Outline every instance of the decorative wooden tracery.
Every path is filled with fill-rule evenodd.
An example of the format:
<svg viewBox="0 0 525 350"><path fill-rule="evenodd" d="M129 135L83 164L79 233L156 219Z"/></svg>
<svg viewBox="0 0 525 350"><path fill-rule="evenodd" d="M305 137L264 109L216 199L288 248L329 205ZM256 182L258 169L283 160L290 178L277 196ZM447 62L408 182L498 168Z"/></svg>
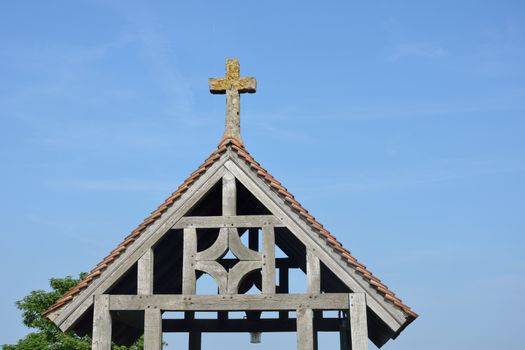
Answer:
<svg viewBox="0 0 525 350"><path fill-rule="evenodd" d="M146 350L160 350L162 346L162 335L165 325L182 328L190 334L190 349L200 349L200 334L218 325L193 318L193 312L202 311L231 312L235 311L256 312L267 311L296 312L296 320L287 318L275 320L255 319L221 321L223 330L252 332L297 331L297 349L312 350L317 348L317 332L321 330L339 331L341 335L341 349L367 350L366 298L364 293L320 293L320 261L312 249L306 249L307 294L276 293L275 227L284 226L275 215L236 215L236 194L235 177L227 171L222 178L223 196L223 216L183 217L172 227L183 230L183 260L182 295L153 295L154 263L153 249L149 249L138 261L138 282L137 295L114 295L102 294L94 298L93 350L109 350L111 346L111 311L144 311L144 342ZM239 294L239 286L242 280L255 270L261 270L262 290L260 295ZM198 270L213 277L218 286L218 295L196 295L196 278ZM239 237L239 231L247 228L262 230L262 252L246 247ZM197 251L198 236L196 231L204 228L218 228L219 233L214 243L203 251ZM163 311L183 311L191 315L187 319L173 322L164 322L161 317ZM346 310L347 319L331 319L320 316L316 319L315 314L332 310ZM238 260L229 271L219 261L229 249ZM274 322L283 322L278 327Z"/></svg>

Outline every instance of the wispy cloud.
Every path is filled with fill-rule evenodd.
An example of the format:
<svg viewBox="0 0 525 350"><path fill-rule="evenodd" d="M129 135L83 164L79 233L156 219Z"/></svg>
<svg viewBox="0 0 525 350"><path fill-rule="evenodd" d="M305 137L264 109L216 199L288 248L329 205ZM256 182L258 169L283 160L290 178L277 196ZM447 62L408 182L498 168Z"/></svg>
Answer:
<svg viewBox="0 0 525 350"><path fill-rule="evenodd" d="M376 100L372 103L357 100L350 103L330 105L331 109L317 110L292 110L286 114L280 114L278 110L274 113L267 113L268 119L276 123L281 118L290 122L294 120L308 121L329 120L354 120L377 119L405 119L434 117L445 118L452 117L457 118L459 114L464 117L475 115L479 118L479 113L490 114L496 118L503 118L510 116L509 112L525 112L525 88L517 87L499 90L490 94L480 94L464 96L452 96L443 98L411 100L399 98L395 100L385 98Z"/></svg>
<svg viewBox="0 0 525 350"><path fill-rule="evenodd" d="M282 123L277 124L266 121L261 121L256 123L257 132L270 137L274 139L298 142L306 142L309 138L308 134L305 129L299 130L296 128L288 127ZM280 120L284 120L284 117Z"/></svg>
<svg viewBox="0 0 525 350"><path fill-rule="evenodd" d="M79 191L77 190L90 191L117 192L156 192L160 191L167 192L174 189L175 184L172 182L135 179L123 179L119 178L117 179L66 179L49 181L46 184L51 187Z"/></svg>
<svg viewBox="0 0 525 350"><path fill-rule="evenodd" d="M17 75L17 79L9 81L9 89L0 89L0 112L5 122L14 120L24 123L30 128L56 121L57 117L65 114L61 107L67 107L68 120L74 120L79 111L111 100L132 98L136 95L134 91L102 80L95 82L94 77L100 76L99 67L109 60L116 51L125 49L134 42L134 38L127 35L121 35L93 45L60 44L45 46L20 47L15 43L4 44L0 50L0 60L4 61Z"/></svg>
<svg viewBox="0 0 525 350"><path fill-rule="evenodd" d="M62 218L55 220L50 219L39 214L26 214L23 221L35 227L37 227L42 231L48 232L48 234L57 237L64 238L70 241L77 242L87 247L102 248L106 248L105 242L92 238L92 236L87 236L79 233L85 231L85 224L81 229L82 223L69 221Z"/></svg>
<svg viewBox="0 0 525 350"><path fill-rule="evenodd" d="M429 162L425 162L408 167L396 169L384 174L380 177L365 174L361 174L358 178L350 179L345 181L326 183L321 186L316 188L311 186L307 187L309 191L315 190L329 193L368 192L395 190L424 186L429 186L440 183L452 182L474 177L494 174L517 173L525 173L525 165L517 159L510 159L509 157L487 156L481 156L472 158L456 158L437 160Z"/></svg>
<svg viewBox="0 0 525 350"><path fill-rule="evenodd" d="M189 82L177 66L177 58L170 48L168 39L163 35L157 24L158 20L151 8L144 4L125 2L117 6L117 10L131 22L134 28L135 34L139 40L141 53L154 78L167 96L169 108L176 113L188 113L191 109L193 102L193 96Z"/></svg>
<svg viewBox="0 0 525 350"><path fill-rule="evenodd" d="M446 49L438 45L428 42L421 42L417 43L409 43L399 44L394 47L391 54L387 56L387 60L394 61L400 60L406 58L426 58L431 59L440 58L446 56L448 53Z"/></svg>

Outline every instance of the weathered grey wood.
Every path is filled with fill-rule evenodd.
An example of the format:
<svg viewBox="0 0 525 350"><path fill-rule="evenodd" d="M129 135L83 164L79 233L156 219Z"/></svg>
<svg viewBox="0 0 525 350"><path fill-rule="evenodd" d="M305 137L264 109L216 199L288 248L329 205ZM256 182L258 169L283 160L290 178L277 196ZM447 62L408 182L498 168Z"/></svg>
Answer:
<svg viewBox="0 0 525 350"><path fill-rule="evenodd" d="M197 249L197 236L195 228L184 228L183 242L183 266L182 271L182 294L195 294L196 290L195 260L196 253Z"/></svg>
<svg viewBox="0 0 525 350"><path fill-rule="evenodd" d="M147 228L124 252L119 259L115 260L104 272L101 276L96 279L73 300L62 309L53 312L47 316L63 331L69 330L93 303L93 295L105 293L124 273L130 269L145 252L148 249L161 239L166 232L184 215L221 179L225 172L224 163L229 157L225 154L218 160L199 178L192 185L177 201L177 204L168 209L165 213Z"/></svg>
<svg viewBox="0 0 525 350"><path fill-rule="evenodd" d="M320 280L321 282L320 273L320 262L318 257L317 257L312 249L307 249L306 261L307 265L307 283L308 293L312 293L316 294L320 293Z"/></svg>
<svg viewBox="0 0 525 350"><path fill-rule="evenodd" d="M194 331L189 333L188 349L191 350L201 350L202 337L202 333L198 331Z"/></svg>
<svg viewBox="0 0 525 350"><path fill-rule="evenodd" d="M214 261L218 259L226 253L228 249L228 237L229 233L227 228L220 228L218 236L215 242L207 249L201 252L197 252L195 260L200 261Z"/></svg>
<svg viewBox="0 0 525 350"><path fill-rule="evenodd" d="M224 294L228 293L228 272L216 261L197 261L195 264L195 269L206 273L213 277L216 282L218 286L219 292L220 294Z"/></svg>
<svg viewBox="0 0 525 350"><path fill-rule="evenodd" d="M144 327L144 350L162 350L162 319L161 310L157 308L148 308L145 310Z"/></svg>
<svg viewBox="0 0 525 350"><path fill-rule="evenodd" d="M230 172L226 172L223 177L223 181L222 194L223 195L222 202L222 206L223 216L236 216L237 212L236 206L237 202L236 195L237 192L236 187L236 183L235 178Z"/></svg>
<svg viewBox="0 0 525 350"><path fill-rule="evenodd" d="M275 238L274 227L271 225L264 225L262 228L262 238L263 242L262 259L262 294L274 294L276 290L275 283Z"/></svg>
<svg viewBox="0 0 525 350"><path fill-rule="evenodd" d="M261 268L262 263L259 259L259 261L240 261L229 271L228 278L228 294L237 294L239 286L243 278L248 274L253 271Z"/></svg>
<svg viewBox="0 0 525 350"><path fill-rule="evenodd" d="M110 311L110 302L109 295L96 295L94 298L93 330L92 339L92 350L111 350L111 345L112 323Z"/></svg>
<svg viewBox="0 0 525 350"><path fill-rule="evenodd" d="M297 261L293 260L288 257L284 257L280 258L275 258L276 266L277 269L285 268L288 269L300 269L301 265L299 261ZM238 258L222 258L221 260L221 264L230 268L238 262ZM280 281L279 284L281 283Z"/></svg>
<svg viewBox="0 0 525 350"><path fill-rule="evenodd" d="M301 308L309 308L315 310L347 310L349 307L349 301L348 294L344 293L335 293L331 294L321 294L317 295L307 294L297 294L251 295L246 294L242 295L122 295L110 295L110 310L144 310L150 307L156 307L162 310L169 311L268 311L295 310Z"/></svg>
<svg viewBox="0 0 525 350"><path fill-rule="evenodd" d="M367 316L366 313L366 295L363 293L353 293L349 295L349 316L352 350L367 350L368 348Z"/></svg>
<svg viewBox="0 0 525 350"><path fill-rule="evenodd" d="M384 300L384 296L380 294L358 273L351 268L344 260L339 258L327 244L317 233L313 231L305 221L300 219L283 200L268 187L234 152L229 153L230 159L225 162L225 167L260 201L276 216L282 221L291 232L309 248L317 248L317 254L321 261L332 271L352 290L358 292L365 292L369 297L367 300L368 305L394 332L399 330L405 322L406 315L399 309Z"/></svg>
<svg viewBox="0 0 525 350"><path fill-rule="evenodd" d="M146 251L142 257L138 260L137 293L145 295L153 294L154 280L154 256L153 249L151 248Z"/></svg>
<svg viewBox="0 0 525 350"><path fill-rule="evenodd" d="M276 227L280 227L284 226L281 221L272 215L240 215L238 216L190 216L182 217L178 222L173 225L173 228L180 229L188 227L201 228L210 228L233 227L243 228L254 227L261 227L266 224L271 224Z"/></svg>
<svg viewBox="0 0 525 350"><path fill-rule="evenodd" d="M239 260L252 260L261 261L261 255L256 251L250 249L244 245L239 236L237 228L228 228L228 244L231 251Z"/></svg>
<svg viewBox="0 0 525 350"><path fill-rule="evenodd" d="M314 340L313 317L313 313L312 309L301 308L296 311L297 317L297 350L314 350Z"/></svg>

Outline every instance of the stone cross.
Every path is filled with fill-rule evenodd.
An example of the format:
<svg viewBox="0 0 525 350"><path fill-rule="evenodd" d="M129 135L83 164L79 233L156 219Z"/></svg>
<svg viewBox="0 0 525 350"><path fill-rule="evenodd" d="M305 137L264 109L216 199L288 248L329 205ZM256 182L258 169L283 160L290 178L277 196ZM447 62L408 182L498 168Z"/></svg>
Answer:
<svg viewBox="0 0 525 350"><path fill-rule="evenodd" d="M240 93L256 93L256 79L251 77L245 78L240 78L240 67L237 59L226 59L226 74L225 78L209 78L209 89L212 94L226 94L226 126L223 138L235 138L242 143L242 139L240 133Z"/></svg>

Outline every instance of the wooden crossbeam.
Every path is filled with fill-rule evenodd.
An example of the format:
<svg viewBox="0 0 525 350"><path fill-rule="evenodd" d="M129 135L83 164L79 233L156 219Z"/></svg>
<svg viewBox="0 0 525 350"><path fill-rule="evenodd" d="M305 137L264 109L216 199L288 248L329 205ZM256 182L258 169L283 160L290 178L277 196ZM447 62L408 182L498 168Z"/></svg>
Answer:
<svg viewBox="0 0 525 350"><path fill-rule="evenodd" d="M285 294L263 295L109 295L109 310L144 310L150 308L156 308L167 311L267 311L296 310L300 308L306 308L314 310L345 310L349 308L349 298L347 293L334 293L332 294L321 294L317 295L305 294Z"/></svg>
<svg viewBox="0 0 525 350"><path fill-rule="evenodd" d="M285 320L275 319L231 319L227 320L207 319L196 319L192 320L180 319L164 319L162 325L163 331L169 333L176 333L180 332L184 333L191 332L214 333L234 333L257 332L271 333L274 332L295 332L297 328L296 318L290 318ZM339 332L343 319L334 318L322 319L318 320L314 318L314 330L325 332Z"/></svg>
<svg viewBox="0 0 525 350"><path fill-rule="evenodd" d="M275 227L285 227L278 218L272 215L241 215L239 216L199 216L191 217L189 216L181 218L173 227L174 229L193 228L223 228L227 227L248 228L253 228L262 227L265 225L272 225Z"/></svg>

